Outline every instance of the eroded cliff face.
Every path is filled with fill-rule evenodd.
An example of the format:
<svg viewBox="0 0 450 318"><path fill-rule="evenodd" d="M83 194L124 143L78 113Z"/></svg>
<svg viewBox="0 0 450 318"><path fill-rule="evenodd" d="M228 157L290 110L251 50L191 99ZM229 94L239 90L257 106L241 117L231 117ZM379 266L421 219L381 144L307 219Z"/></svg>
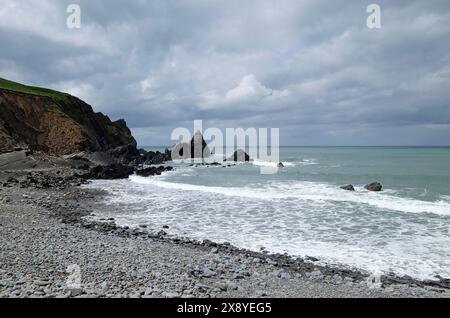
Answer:
<svg viewBox="0 0 450 318"><path fill-rule="evenodd" d="M136 151L136 142L124 120L112 122L108 117L100 113L95 113L89 105L77 98L66 94L62 94L55 97L36 95L0 88L0 153L12 151L16 148L27 148L34 151L41 151L58 156L84 151L95 152L102 152L111 151L120 147L132 152Z"/></svg>

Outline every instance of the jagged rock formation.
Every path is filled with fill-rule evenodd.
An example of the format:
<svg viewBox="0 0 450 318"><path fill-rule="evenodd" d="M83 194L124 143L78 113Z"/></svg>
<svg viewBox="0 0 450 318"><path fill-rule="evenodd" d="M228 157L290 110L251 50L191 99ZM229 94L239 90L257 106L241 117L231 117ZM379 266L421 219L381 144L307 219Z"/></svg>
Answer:
<svg viewBox="0 0 450 318"><path fill-rule="evenodd" d="M97 166L91 169L88 173L83 176L84 179L98 179L107 180L122 179L127 178L134 173L135 169L131 166L127 166L118 164L106 166Z"/></svg>
<svg viewBox="0 0 450 318"><path fill-rule="evenodd" d="M209 158L211 153L211 152L206 142L203 137L202 133L198 130L194 135L191 141L191 152L192 158Z"/></svg>
<svg viewBox="0 0 450 318"><path fill-rule="evenodd" d="M174 146L172 150L173 153L176 154L176 158L172 159L183 159L206 158L210 158L211 152L205 141L201 132L197 131L192 138L190 143L179 143Z"/></svg>
<svg viewBox="0 0 450 318"><path fill-rule="evenodd" d="M171 167L167 167L161 166L159 167L151 167L144 169L138 170L136 171L136 175L143 177L155 176L156 175L160 175L164 172L171 171L174 169Z"/></svg>
<svg viewBox="0 0 450 318"><path fill-rule="evenodd" d="M167 161L171 161L171 154L170 150L166 149L164 153L159 152L159 151L154 152L152 151L148 151L148 152L142 149L139 150L141 157L139 164L140 163L146 165L158 165L163 163Z"/></svg>
<svg viewBox="0 0 450 318"><path fill-rule="evenodd" d="M103 153L116 159L121 162L127 162L140 157L139 153L136 148L136 142L124 120L112 121L105 115L93 111L92 107L81 100L71 95L50 90L22 85L17 83L5 80L0 78L0 153L10 152L22 148L34 151L41 151L52 155L59 156L82 152Z"/></svg>

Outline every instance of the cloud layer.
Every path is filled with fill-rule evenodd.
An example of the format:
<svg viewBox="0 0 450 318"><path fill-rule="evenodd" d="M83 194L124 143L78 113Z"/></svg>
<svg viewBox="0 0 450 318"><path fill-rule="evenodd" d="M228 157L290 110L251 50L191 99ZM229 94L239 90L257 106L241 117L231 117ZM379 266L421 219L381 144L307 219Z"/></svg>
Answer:
<svg viewBox="0 0 450 318"><path fill-rule="evenodd" d="M382 9L382 28L378 30L367 29L366 23L368 2L363 1L269 0L229 1L183 0L153 1L131 0L126 2L113 0L77 1L82 11L82 27L78 31L66 28L67 5L75 1L18 1L0 0L0 76L19 81L63 90L78 96L115 119L125 117L141 145L170 144L170 132L178 126L191 128L195 119L204 119L205 126L224 127L280 127L282 144L291 145L437 145L450 144L450 6L449 0L415 1L377 1Z"/></svg>

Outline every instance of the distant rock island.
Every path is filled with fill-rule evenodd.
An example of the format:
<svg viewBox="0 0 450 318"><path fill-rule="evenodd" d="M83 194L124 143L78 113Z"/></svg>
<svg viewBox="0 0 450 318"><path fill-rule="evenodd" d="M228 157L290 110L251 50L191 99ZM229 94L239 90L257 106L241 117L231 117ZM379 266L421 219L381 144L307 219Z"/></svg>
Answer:
<svg viewBox="0 0 450 318"><path fill-rule="evenodd" d="M176 159L184 159L205 158L210 158L211 152L206 142L203 137L202 133L199 131L197 131L192 138L190 142L183 142L177 143L172 149L172 153L176 154Z"/></svg>

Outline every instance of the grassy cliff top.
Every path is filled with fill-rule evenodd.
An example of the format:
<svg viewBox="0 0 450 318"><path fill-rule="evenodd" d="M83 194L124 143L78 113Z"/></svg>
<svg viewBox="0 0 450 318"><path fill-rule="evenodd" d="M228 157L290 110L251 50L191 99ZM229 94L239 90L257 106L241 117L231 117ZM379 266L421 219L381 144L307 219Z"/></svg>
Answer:
<svg viewBox="0 0 450 318"><path fill-rule="evenodd" d="M11 91L41 96L49 97L54 99L63 100L70 96L69 94L60 92L53 90L44 88L29 86L18 83L1 78L0 79L0 89L10 90Z"/></svg>

